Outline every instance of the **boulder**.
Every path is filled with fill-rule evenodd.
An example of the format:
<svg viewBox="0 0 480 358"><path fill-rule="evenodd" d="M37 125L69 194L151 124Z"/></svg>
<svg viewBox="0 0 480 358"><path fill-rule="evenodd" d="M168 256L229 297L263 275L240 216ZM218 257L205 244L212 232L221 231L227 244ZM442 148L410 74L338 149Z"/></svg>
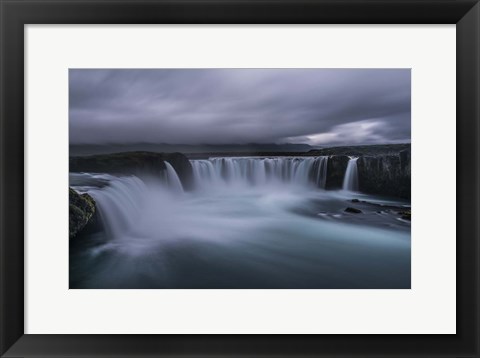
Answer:
<svg viewBox="0 0 480 358"><path fill-rule="evenodd" d="M74 237L81 231L90 223L96 212L96 205L94 199L90 195L86 194L79 194L71 188L69 188L69 237L70 239Z"/></svg>
<svg viewBox="0 0 480 358"><path fill-rule="evenodd" d="M347 207L344 211L350 213L359 214L357 213L361 213L363 212L359 209L351 207Z"/></svg>
<svg viewBox="0 0 480 358"><path fill-rule="evenodd" d="M406 211L404 211L397 213L402 216L400 217L404 220L412 221L411 220L411 211L409 210Z"/></svg>

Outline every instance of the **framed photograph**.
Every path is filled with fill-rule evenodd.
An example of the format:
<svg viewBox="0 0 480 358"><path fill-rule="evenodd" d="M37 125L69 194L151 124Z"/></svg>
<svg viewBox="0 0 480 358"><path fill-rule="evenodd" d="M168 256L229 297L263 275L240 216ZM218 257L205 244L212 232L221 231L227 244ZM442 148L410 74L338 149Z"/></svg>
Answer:
<svg viewBox="0 0 480 358"><path fill-rule="evenodd" d="M479 148L480 6L477 1L226 1L222 2L116 1L2 1L1 6L1 245L0 357L67 356L208 356L479 357Z"/></svg>

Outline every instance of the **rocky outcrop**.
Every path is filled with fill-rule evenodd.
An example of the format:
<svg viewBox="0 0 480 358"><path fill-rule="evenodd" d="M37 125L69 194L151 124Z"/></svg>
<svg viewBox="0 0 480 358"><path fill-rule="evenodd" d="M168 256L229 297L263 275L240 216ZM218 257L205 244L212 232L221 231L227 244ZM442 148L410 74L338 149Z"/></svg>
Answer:
<svg viewBox="0 0 480 358"><path fill-rule="evenodd" d="M404 220L411 221L411 210L404 210L406 211L401 211L397 213L402 216L400 217Z"/></svg>
<svg viewBox="0 0 480 358"><path fill-rule="evenodd" d="M318 156L327 155L342 155L359 157L360 156L371 156L394 155L398 155L399 152L406 150L410 150L410 143L406 143L402 144L393 144L349 146L333 147L312 150L308 152L308 155L314 155Z"/></svg>
<svg viewBox="0 0 480 358"><path fill-rule="evenodd" d="M188 159L182 153L164 153L142 152L128 152L126 153L119 153L81 157L70 157L70 172L96 172L116 174L133 174L138 176L149 175L157 176L163 173L166 169L165 162L167 161L176 171L185 189L191 189L193 186L193 173L191 165Z"/></svg>
<svg viewBox="0 0 480 358"><path fill-rule="evenodd" d="M411 155L410 144L394 144L390 145L377 145L345 147L327 148L309 152L309 154L315 152L316 155L328 155L327 173L325 189L330 190L336 190L342 188L348 162L351 157L358 157L357 165L358 173L359 191L367 193L388 196L410 199L411 195Z"/></svg>
<svg viewBox="0 0 480 358"><path fill-rule="evenodd" d="M327 176L326 180L325 189L330 190L341 189L342 187L345 174L349 158L349 156L339 155L329 157L327 167Z"/></svg>
<svg viewBox="0 0 480 358"><path fill-rule="evenodd" d="M396 154L391 155L369 156L361 156L358 161L358 169L359 189L361 192L391 196L409 199L411 195L411 156L410 149L405 149Z"/></svg>
<svg viewBox="0 0 480 358"><path fill-rule="evenodd" d="M347 207L344 211L348 213L358 214L363 212L359 209L351 207Z"/></svg>
<svg viewBox="0 0 480 358"><path fill-rule="evenodd" d="M90 195L86 194L79 194L71 188L69 188L69 237L70 239L74 237L86 227L92 220L96 212L96 205L94 199Z"/></svg>

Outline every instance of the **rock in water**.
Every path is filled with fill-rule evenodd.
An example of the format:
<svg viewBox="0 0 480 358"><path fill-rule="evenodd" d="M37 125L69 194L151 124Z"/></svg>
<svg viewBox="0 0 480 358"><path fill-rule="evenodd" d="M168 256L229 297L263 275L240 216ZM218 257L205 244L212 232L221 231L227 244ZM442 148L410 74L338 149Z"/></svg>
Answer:
<svg viewBox="0 0 480 358"><path fill-rule="evenodd" d="M402 219L405 220L411 221L411 211L410 210L404 211L397 213L400 214Z"/></svg>
<svg viewBox="0 0 480 358"><path fill-rule="evenodd" d="M71 188L69 188L69 237L70 239L76 236L90 221L95 213L95 201L90 195L86 194L81 195Z"/></svg>
<svg viewBox="0 0 480 358"><path fill-rule="evenodd" d="M363 212L359 209L351 207L347 207L344 211L350 213L354 213L356 214L361 213Z"/></svg>

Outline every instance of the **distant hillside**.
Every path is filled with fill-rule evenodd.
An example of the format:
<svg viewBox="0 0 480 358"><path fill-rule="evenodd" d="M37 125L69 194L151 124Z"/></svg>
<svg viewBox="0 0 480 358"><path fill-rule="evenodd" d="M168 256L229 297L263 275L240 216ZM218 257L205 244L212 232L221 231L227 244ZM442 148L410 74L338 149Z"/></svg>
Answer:
<svg viewBox="0 0 480 358"><path fill-rule="evenodd" d="M287 152L307 152L315 148L306 144L276 144L272 143L264 144L260 144L256 143L240 145L199 145L165 144L137 143L139 144L119 145L121 144L103 145L70 145L70 156L80 156L102 154L144 151L150 152L165 153L181 152L182 153L223 153L232 152L241 153L264 152L276 152L280 153Z"/></svg>

